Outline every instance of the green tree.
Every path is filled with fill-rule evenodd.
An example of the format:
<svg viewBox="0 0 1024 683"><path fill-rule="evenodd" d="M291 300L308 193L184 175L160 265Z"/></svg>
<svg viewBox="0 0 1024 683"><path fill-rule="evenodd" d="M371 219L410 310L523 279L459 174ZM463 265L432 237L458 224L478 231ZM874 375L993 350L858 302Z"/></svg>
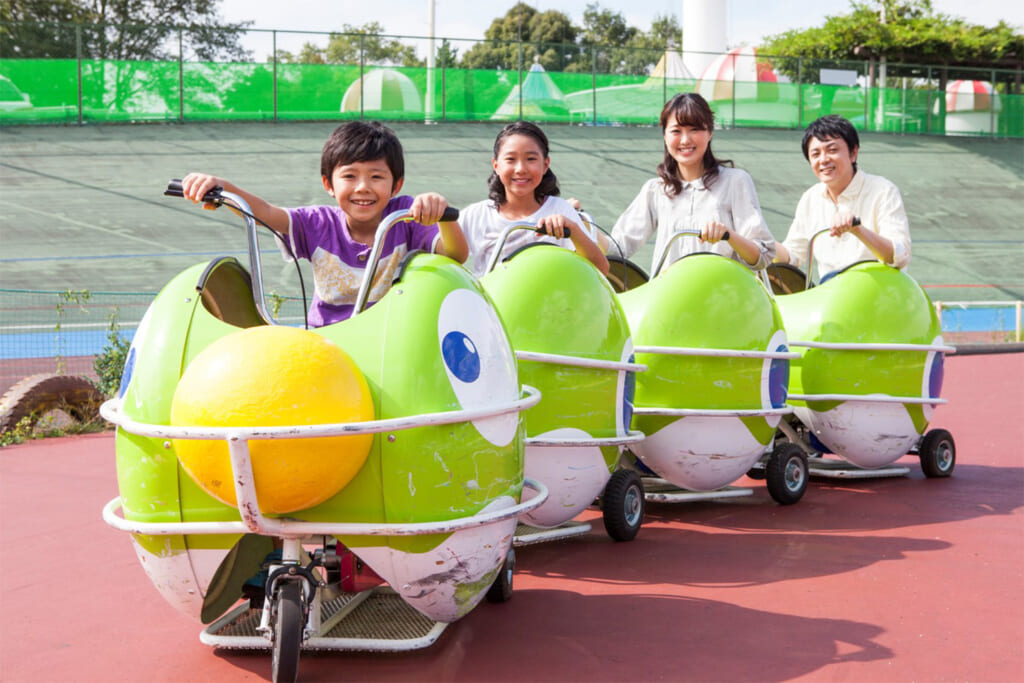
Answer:
<svg viewBox="0 0 1024 683"><path fill-rule="evenodd" d="M520 1L502 17L494 19L485 33L486 41L475 45L463 54L462 67L473 69L503 69L516 70L521 67L526 69L535 61L548 71L563 71L580 55L576 43L578 30L564 13L553 10L541 12ZM522 41L522 53L518 41Z"/></svg>
<svg viewBox="0 0 1024 683"><path fill-rule="evenodd" d="M949 67L1021 68L1024 57L1024 36L1002 21L992 28L969 24L962 19L934 12L930 0L876 0L871 2L851 2L851 12L845 15L827 16L824 26L803 30L794 30L766 37L761 52L775 55L784 55L815 60L854 60L874 62L884 56L888 62ZM777 69L795 78L797 74L796 60L785 60L775 65ZM817 79L817 69L800 74L804 81ZM888 72L893 76L907 75L895 67Z"/></svg>
<svg viewBox="0 0 1024 683"><path fill-rule="evenodd" d="M454 68L458 62L458 49L452 47L450 43L447 39L443 39L441 44L436 51L436 59L435 64L436 68Z"/></svg>
<svg viewBox="0 0 1024 683"><path fill-rule="evenodd" d="M187 57L203 60L224 59L248 60L251 56L240 44L240 32L252 22L230 24L224 21L218 11L219 0L122 0L116 3L105 0L5 0L0 6L0 20L7 23L0 27L0 45L7 45L0 54L29 58L75 58L77 53L76 31L72 23L81 24L81 49L84 57L98 59L137 60L163 60L178 57L177 37L180 26Z"/></svg>
<svg viewBox="0 0 1024 683"><path fill-rule="evenodd" d="M278 57L281 62L320 64L359 64L361 53L366 63L378 65L403 66L424 66L424 60L417 58L414 47L402 43L395 39L389 39L383 35L384 28L379 22L369 22L361 26L343 25L341 32L331 32L326 47L321 47L306 41L297 56L285 51L279 51Z"/></svg>

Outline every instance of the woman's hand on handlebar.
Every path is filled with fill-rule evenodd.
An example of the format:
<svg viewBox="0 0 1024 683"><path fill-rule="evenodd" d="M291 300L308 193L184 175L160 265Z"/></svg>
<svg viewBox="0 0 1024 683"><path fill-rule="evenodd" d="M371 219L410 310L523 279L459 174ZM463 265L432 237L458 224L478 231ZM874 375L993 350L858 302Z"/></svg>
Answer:
<svg viewBox="0 0 1024 683"><path fill-rule="evenodd" d="M838 237L847 232L853 232L858 235L860 223L859 219L851 212L843 210L837 213L833 219L829 234L834 237Z"/></svg>
<svg viewBox="0 0 1024 683"><path fill-rule="evenodd" d="M701 229L700 240L704 242L715 243L722 240L730 240L730 232L724 224L711 220Z"/></svg>
<svg viewBox="0 0 1024 683"><path fill-rule="evenodd" d="M577 224L565 216L558 214L554 214L544 217L537 221L536 228L538 234L542 232L558 239L566 238L571 236L571 228Z"/></svg>

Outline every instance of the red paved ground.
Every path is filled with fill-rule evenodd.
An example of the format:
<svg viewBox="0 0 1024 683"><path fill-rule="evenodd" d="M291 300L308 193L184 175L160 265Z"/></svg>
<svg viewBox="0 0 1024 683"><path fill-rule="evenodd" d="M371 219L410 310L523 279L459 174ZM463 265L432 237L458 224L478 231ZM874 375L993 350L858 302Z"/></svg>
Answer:
<svg viewBox="0 0 1024 683"><path fill-rule="evenodd" d="M300 681L367 680L410 681L626 681L669 680L724 681L1023 681L1024 661L1024 354L948 358L944 394L951 402L937 412L935 425L951 429L958 443L958 464L951 480L926 480L917 468L906 478L833 484L814 482L802 502L786 509L773 504L760 482L753 497L730 502L651 506L641 535L631 544L613 544L599 527L581 539L520 549L515 597L505 605L484 604L449 629L432 648L404 655L303 655ZM62 682L256 681L269 679L270 656L218 653L198 642L200 627L166 605L144 575L125 535L103 524L99 509L117 492L110 434L36 442L0 449L0 682Z"/></svg>

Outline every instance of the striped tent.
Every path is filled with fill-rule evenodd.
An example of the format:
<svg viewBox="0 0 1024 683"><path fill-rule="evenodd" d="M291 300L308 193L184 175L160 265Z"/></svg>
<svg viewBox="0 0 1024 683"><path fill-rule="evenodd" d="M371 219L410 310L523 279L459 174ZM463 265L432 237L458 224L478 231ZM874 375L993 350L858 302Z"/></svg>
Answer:
<svg viewBox="0 0 1024 683"><path fill-rule="evenodd" d="M736 48L717 58L705 69L697 86L696 91L709 101L737 99L766 101L778 99L778 79L770 64L766 61L757 61L756 48L750 47Z"/></svg>
<svg viewBox="0 0 1024 683"><path fill-rule="evenodd" d="M998 94L994 89L991 83L985 81L971 80L955 80L947 84L945 97L947 113L956 112L985 111L1001 111L1001 105Z"/></svg>
<svg viewBox="0 0 1024 683"><path fill-rule="evenodd" d="M376 69L365 74L361 79L357 79L346 91L341 102L340 112L391 112L423 113L423 106L421 96L415 85L407 76L393 69Z"/></svg>
<svg viewBox="0 0 1024 683"><path fill-rule="evenodd" d="M520 100L520 85L514 86L507 97L491 118L498 120L513 118L534 118L569 117L569 111L565 96L542 66L538 63L534 63L522 82L522 96Z"/></svg>

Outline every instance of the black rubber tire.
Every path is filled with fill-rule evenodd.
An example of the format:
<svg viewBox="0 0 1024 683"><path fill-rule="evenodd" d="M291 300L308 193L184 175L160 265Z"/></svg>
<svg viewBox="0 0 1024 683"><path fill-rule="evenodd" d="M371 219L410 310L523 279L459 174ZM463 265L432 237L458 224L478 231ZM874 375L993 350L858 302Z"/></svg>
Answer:
<svg viewBox="0 0 1024 683"><path fill-rule="evenodd" d="M632 470L620 469L614 472L606 485L601 500L604 525L607 533L613 540L623 542L632 541L638 533L643 521L645 504L644 489L640 476Z"/></svg>
<svg viewBox="0 0 1024 683"><path fill-rule="evenodd" d="M80 422L86 422L97 417L99 407L105 398L101 391L88 378L77 375L68 375L45 373L26 377L10 387L0 400L0 432L8 431L18 425L21 420L27 417L36 418L50 410L58 408L63 409Z"/></svg>
<svg viewBox="0 0 1024 683"><path fill-rule="evenodd" d="M767 475L766 474L766 468L767 466L766 463L760 467L754 467L749 470L746 474L747 477L754 480L765 480Z"/></svg>
<svg viewBox="0 0 1024 683"><path fill-rule="evenodd" d="M921 442L918 451L921 467L926 477L931 478L945 478L951 475L955 467L956 455L955 442L950 432L944 429L934 429L927 432Z"/></svg>
<svg viewBox="0 0 1024 683"><path fill-rule="evenodd" d="M304 611L302 604L302 584L297 581L286 581L280 585L276 593L276 616L274 624L274 638L272 656L272 679L274 683L294 683L297 679L303 632L305 625Z"/></svg>
<svg viewBox="0 0 1024 683"><path fill-rule="evenodd" d="M486 601L493 603L503 603L507 602L512 598L513 592L513 584L516 559L514 549L510 548L496 578L486 594Z"/></svg>
<svg viewBox="0 0 1024 683"><path fill-rule="evenodd" d="M798 445L791 443L784 443L776 446L769 457L765 466L766 482L767 488L772 498L781 505L789 505L797 503L803 496L806 490L809 478L809 473L807 456Z"/></svg>

